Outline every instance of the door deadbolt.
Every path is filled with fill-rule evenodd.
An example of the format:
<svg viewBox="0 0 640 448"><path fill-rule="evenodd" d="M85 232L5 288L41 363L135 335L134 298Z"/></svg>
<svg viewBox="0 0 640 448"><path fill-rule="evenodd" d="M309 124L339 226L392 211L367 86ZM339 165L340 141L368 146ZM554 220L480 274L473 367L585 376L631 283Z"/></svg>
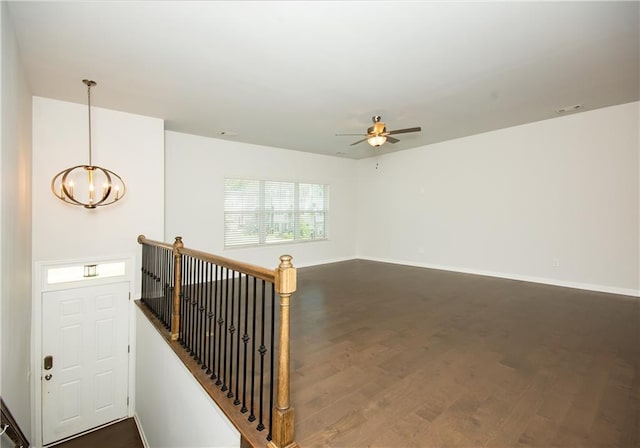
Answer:
<svg viewBox="0 0 640 448"><path fill-rule="evenodd" d="M46 381L47 381L51 380L52 376L51 374L48 374L44 377Z"/></svg>
<svg viewBox="0 0 640 448"><path fill-rule="evenodd" d="M51 370L53 366L53 356L51 355L49 355L44 358L44 369L47 370Z"/></svg>

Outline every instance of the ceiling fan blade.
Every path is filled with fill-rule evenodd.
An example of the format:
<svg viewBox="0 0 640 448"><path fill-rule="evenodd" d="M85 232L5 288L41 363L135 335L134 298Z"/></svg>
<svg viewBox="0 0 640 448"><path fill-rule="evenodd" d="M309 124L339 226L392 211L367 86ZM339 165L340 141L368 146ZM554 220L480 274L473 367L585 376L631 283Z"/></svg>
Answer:
<svg viewBox="0 0 640 448"><path fill-rule="evenodd" d="M363 142L367 140L367 138L366 138L359 140L351 144L350 145L350 146L354 146L355 145Z"/></svg>
<svg viewBox="0 0 640 448"><path fill-rule="evenodd" d="M337 136L364 136L368 134L357 133L359 134L334 134Z"/></svg>
<svg viewBox="0 0 640 448"><path fill-rule="evenodd" d="M400 140L393 137L387 136L386 141L387 142L394 144L400 141Z"/></svg>
<svg viewBox="0 0 640 448"><path fill-rule="evenodd" d="M415 127L411 128L407 128L405 129L393 130L388 132L389 135L399 134L406 133L415 132L419 132L421 131L421 127Z"/></svg>

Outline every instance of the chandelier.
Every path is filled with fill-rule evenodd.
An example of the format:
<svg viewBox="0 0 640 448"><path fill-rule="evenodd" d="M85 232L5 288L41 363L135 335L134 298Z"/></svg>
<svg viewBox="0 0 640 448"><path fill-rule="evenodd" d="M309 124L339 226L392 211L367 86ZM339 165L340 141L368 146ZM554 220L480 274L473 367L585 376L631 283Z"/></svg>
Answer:
<svg viewBox="0 0 640 448"><path fill-rule="evenodd" d="M82 81L87 87L89 130L89 160L88 165L77 165L59 172L52 180L51 187L53 194L59 199L69 204L80 206L90 209L115 203L124 197L126 191L126 187L122 178L112 171L92 164L91 101L91 88L96 85L95 81L86 79Z"/></svg>

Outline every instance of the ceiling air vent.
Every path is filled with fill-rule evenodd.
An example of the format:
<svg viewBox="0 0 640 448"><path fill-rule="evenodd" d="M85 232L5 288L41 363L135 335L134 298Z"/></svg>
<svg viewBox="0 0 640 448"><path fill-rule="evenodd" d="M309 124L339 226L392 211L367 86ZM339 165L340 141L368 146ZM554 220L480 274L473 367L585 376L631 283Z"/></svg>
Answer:
<svg viewBox="0 0 640 448"><path fill-rule="evenodd" d="M582 104L577 104L575 105L569 106L561 108L556 111L558 114L562 114L577 111L583 108Z"/></svg>

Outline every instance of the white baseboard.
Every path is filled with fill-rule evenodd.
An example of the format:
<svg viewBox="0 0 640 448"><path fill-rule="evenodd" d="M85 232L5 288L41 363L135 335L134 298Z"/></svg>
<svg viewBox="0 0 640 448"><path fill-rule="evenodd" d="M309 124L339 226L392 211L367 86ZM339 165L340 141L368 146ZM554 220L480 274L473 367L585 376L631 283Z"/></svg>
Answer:
<svg viewBox="0 0 640 448"><path fill-rule="evenodd" d="M148 442L141 424L138 417L137 412L136 414L135 412L133 417L139 432L144 447L146 448L150 448Z"/></svg>
<svg viewBox="0 0 640 448"><path fill-rule="evenodd" d="M640 290L628 288L623 288L577 282L566 281L555 279L491 271L473 269L442 265L438 265L401 260L397 260L374 257L370 257L360 256L359 259L395 264L397 264L441 270L478 275L543 284L578 289L636 297L640 297Z"/></svg>
<svg viewBox="0 0 640 448"><path fill-rule="evenodd" d="M329 259L320 260L307 263L296 264L294 259L294 265L296 268L300 268L316 266L321 265L347 261L356 259L359 257L351 256L346 257L342 257Z"/></svg>

